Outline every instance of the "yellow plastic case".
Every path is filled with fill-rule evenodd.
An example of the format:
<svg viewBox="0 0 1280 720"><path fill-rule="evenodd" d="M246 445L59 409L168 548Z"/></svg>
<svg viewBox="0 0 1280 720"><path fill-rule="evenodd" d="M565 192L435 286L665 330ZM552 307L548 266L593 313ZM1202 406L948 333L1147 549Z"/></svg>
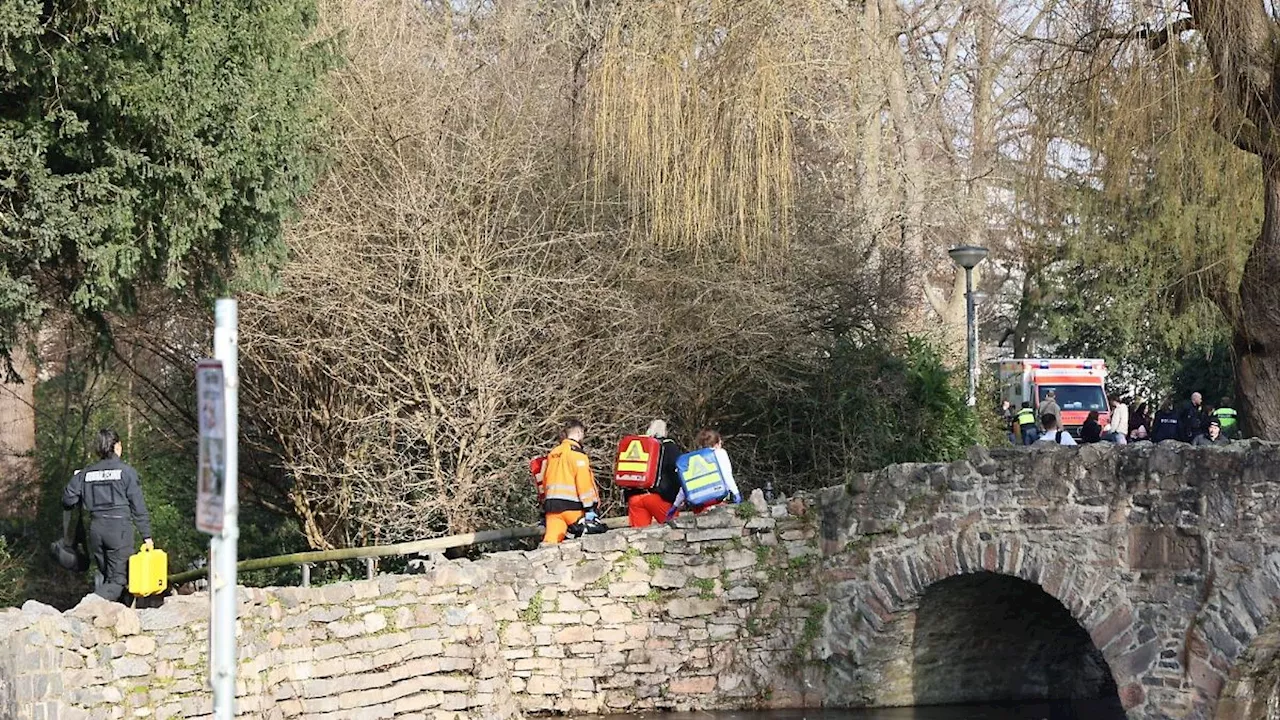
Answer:
<svg viewBox="0 0 1280 720"><path fill-rule="evenodd" d="M162 550L143 547L140 552L131 556L128 565L128 587L129 593L135 596L142 597L163 593L167 587L167 554Z"/></svg>

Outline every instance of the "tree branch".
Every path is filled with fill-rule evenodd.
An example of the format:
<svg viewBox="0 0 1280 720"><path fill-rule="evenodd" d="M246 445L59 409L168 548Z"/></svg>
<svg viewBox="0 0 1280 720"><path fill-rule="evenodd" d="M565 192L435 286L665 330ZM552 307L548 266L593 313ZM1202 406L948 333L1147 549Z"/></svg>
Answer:
<svg viewBox="0 0 1280 720"><path fill-rule="evenodd" d="M1088 32L1070 45L1047 38L1023 35L1024 39L1065 46L1078 53L1093 53L1106 41L1115 41L1126 42L1136 40L1145 42L1149 51L1159 49L1184 32L1199 29L1195 18L1188 16L1179 19L1162 27L1154 28L1145 23L1123 31L1112 28L1101 28Z"/></svg>
<svg viewBox="0 0 1280 720"><path fill-rule="evenodd" d="M1220 115L1214 118L1213 127L1217 133L1243 151L1266 158L1270 156L1268 144L1257 127L1242 118L1232 123Z"/></svg>
<svg viewBox="0 0 1280 720"><path fill-rule="evenodd" d="M1138 40L1145 42L1149 50L1155 50L1164 46L1173 38L1186 31L1196 29L1197 25L1194 17L1184 17L1160 28L1153 28L1148 24L1132 28L1123 33L1109 28L1102 28L1085 35L1082 41L1086 38L1093 36L1097 43L1108 40L1117 40L1121 41Z"/></svg>

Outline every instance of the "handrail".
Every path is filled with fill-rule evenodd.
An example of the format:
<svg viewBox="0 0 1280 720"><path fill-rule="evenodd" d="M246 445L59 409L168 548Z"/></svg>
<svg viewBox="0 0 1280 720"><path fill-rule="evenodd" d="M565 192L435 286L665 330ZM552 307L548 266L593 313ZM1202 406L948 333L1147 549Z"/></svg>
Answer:
<svg viewBox="0 0 1280 720"><path fill-rule="evenodd" d="M384 557L404 555L540 536L545 530L539 526L522 527L481 531L381 546L367 546L303 552L244 560L237 563L237 573L241 572L323 562ZM170 575L167 582L172 586L208 577L208 566ZM629 522L625 517L604 519L604 524L612 529L623 527Z"/></svg>

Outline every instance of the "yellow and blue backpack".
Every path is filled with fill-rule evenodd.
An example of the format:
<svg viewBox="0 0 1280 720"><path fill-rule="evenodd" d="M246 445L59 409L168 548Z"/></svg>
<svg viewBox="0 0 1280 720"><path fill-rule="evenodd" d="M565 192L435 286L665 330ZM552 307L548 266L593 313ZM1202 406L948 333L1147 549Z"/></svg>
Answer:
<svg viewBox="0 0 1280 720"><path fill-rule="evenodd" d="M686 503L691 506L697 506L712 502L723 500L728 493L728 487L713 448L705 448L684 454L677 459L676 466L679 479L684 490Z"/></svg>

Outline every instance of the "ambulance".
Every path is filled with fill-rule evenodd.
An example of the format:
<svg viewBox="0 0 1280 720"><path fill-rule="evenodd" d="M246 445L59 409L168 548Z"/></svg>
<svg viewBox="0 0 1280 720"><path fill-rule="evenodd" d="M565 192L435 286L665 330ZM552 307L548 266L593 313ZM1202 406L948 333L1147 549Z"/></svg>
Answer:
<svg viewBox="0 0 1280 720"><path fill-rule="evenodd" d="M1106 372L1105 362L1100 359L1056 358L1023 358L1019 359L1001 359L997 363L1001 399L1010 401L1015 415L1025 401L1030 401L1032 409L1037 409L1050 390L1056 391L1056 401L1061 409L1060 425L1077 437L1090 411L1099 411L1099 423L1105 428L1110 421L1110 409L1105 388Z"/></svg>

